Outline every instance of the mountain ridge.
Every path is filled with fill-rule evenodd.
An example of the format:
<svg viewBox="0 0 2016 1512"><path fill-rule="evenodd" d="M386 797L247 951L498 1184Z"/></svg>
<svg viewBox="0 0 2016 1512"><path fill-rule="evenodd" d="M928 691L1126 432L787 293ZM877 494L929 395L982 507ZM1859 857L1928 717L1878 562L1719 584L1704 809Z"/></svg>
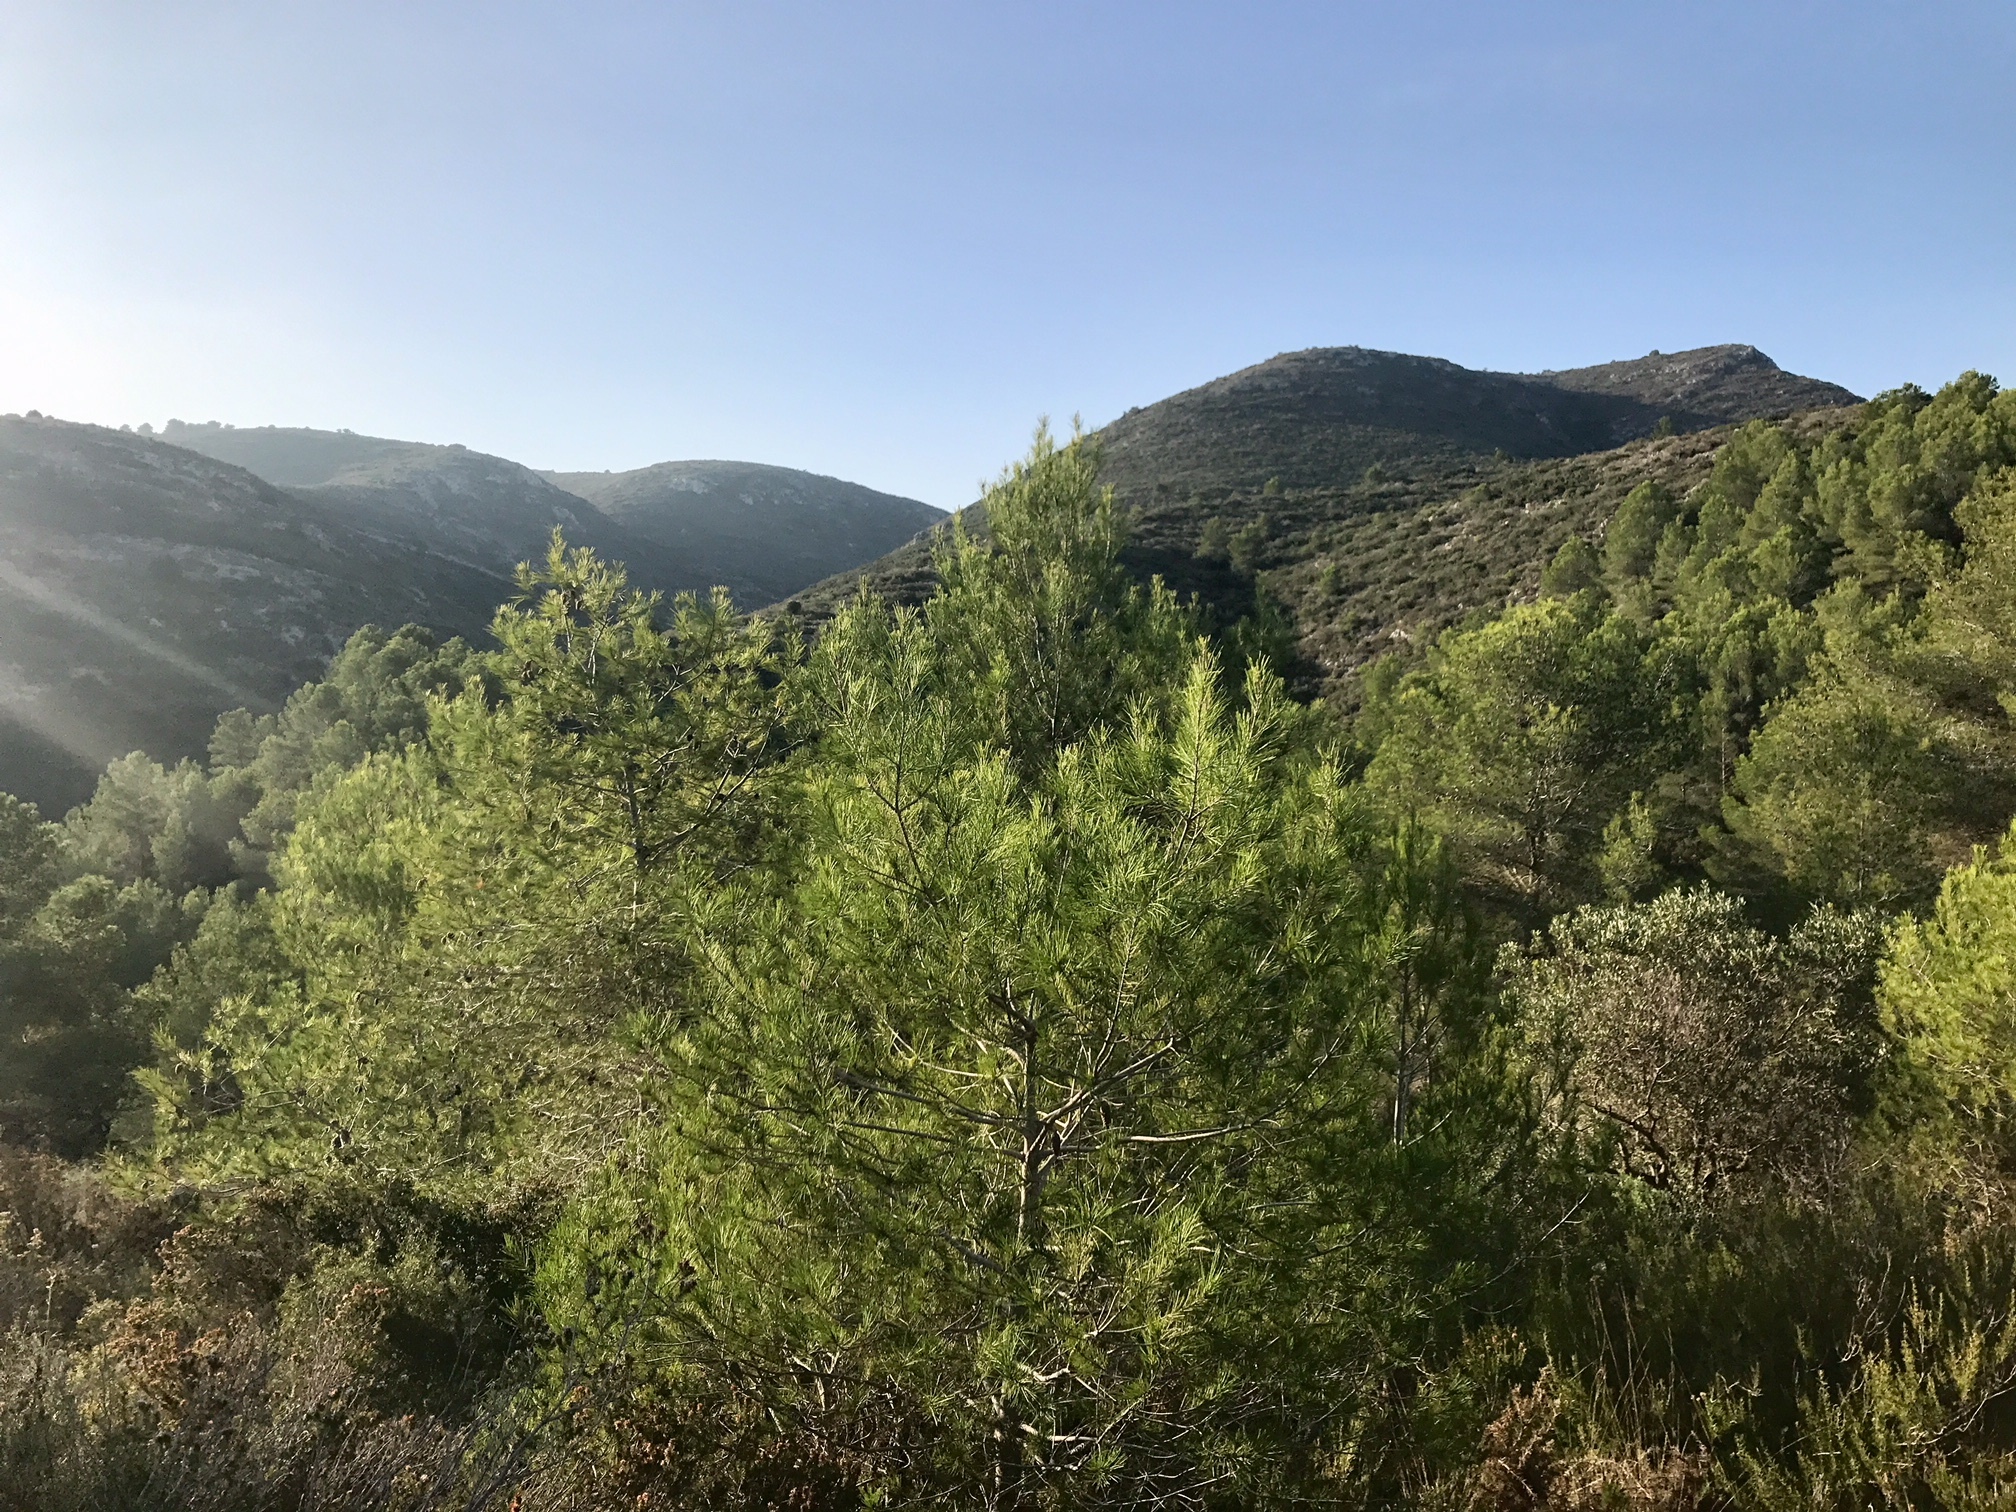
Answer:
<svg viewBox="0 0 2016 1512"><path fill-rule="evenodd" d="M1125 414L1101 429L1107 478L1124 504L1210 487L1257 487L1276 477L1284 487L1335 487L1350 483L1367 468L1507 456L1528 460L1605 451L1652 434L1663 422L1682 433L1764 416L1860 402L1846 388L1785 372L1754 346L1732 344L1541 374L1515 374L1469 369L1443 359L1348 346L1284 353Z"/></svg>
<svg viewBox="0 0 2016 1512"><path fill-rule="evenodd" d="M1845 423L1861 400L1844 387L1785 371L1753 345L1729 344L1537 375L1474 371L1444 360L1344 346L1283 354L1126 413L1095 433L1105 449L1101 475L1133 518L1126 560L1139 576L1159 575L1223 626L1259 610L1263 596L1286 617L1298 692L1352 698L1355 673L1384 647L1418 641L1473 610L1534 591L1542 568L1569 533L1592 533L1631 487L1646 480L1683 490L1704 476L1715 449L1746 421L1803 415L1802 424ZM920 602L935 588L934 530L890 553L792 596L797 612L817 624L865 584L899 602Z"/></svg>
<svg viewBox="0 0 2016 1512"><path fill-rule="evenodd" d="M677 532L636 528L519 463L466 448L295 428L171 424L158 435L34 416L0 419L0 786L57 813L88 796L105 762L137 748L168 761L203 753L216 717L233 706L272 710L365 624L421 623L439 635L481 639L498 605L513 596L516 564L543 556L553 530L626 566L637 587L673 593L725 583L746 607L875 555L912 534L931 507L862 489L848 529L819 533L798 528L803 510L746 509L737 527L681 540ZM769 549L777 536L792 537L789 550ZM890 517L873 532L877 508Z"/></svg>

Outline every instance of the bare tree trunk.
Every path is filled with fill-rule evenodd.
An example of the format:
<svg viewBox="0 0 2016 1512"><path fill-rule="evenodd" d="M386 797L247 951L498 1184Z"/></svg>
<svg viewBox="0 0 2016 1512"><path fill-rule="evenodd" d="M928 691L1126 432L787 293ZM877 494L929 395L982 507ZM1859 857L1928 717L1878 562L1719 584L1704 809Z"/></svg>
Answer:
<svg viewBox="0 0 2016 1512"><path fill-rule="evenodd" d="M1413 974L1411 969L1403 967L1396 1019L1396 1053L1395 1090L1393 1110L1393 1138L1396 1146L1405 1142L1411 1091L1413 1045L1410 1040L1413 1024Z"/></svg>

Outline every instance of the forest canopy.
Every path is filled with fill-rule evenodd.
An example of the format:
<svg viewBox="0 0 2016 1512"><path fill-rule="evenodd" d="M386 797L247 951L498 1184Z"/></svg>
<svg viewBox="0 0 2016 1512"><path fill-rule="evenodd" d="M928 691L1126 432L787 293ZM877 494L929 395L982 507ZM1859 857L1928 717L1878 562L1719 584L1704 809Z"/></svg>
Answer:
<svg viewBox="0 0 2016 1512"><path fill-rule="evenodd" d="M1735 430L1691 493L1640 487L1597 534L1562 546L1540 592L1373 666L1356 713L1295 701L1250 625L1215 634L1196 608L1122 568L1126 531L1089 438L1044 433L939 547L937 593L914 609L863 592L819 632L710 597L661 602L559 537L494 620L491 650L368 628L275 716L226 715L205 764L122 759L62 822L0 798L0 1505L45 1508L1187 1507L1996 1507L2016 1482L2015 1016L2016 867L2016 400L1971 373L1934 395L1903 389L1815 438L1763 421Z"/></svg>

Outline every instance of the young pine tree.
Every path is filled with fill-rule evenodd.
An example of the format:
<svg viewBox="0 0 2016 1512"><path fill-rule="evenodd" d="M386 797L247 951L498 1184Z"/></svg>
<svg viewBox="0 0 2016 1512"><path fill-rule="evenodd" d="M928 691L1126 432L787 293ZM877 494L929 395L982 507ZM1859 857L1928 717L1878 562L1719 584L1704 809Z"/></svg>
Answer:
<svg viewBox="0 0 2016 1512"><path fill-rule="evenodd" d="M1420 1321L1418 1234L1392 1221L1407 1099L1436 1096L1423 1067L1446 963L1422 937L1440 906L1427 866L1395 858L1393 897L1363 882L1370 829L1337 769L1315 755L1275 676L1254 668L1235 699L1164 593L1128 588L1118 574L1119 529L1087 443L1039 441L988 500L991 545L957 542L941 597L919 615L863 597L830 628L801 680L819 733L800 769L793 842L775 870L716 889L698 919L699 1001L655 1026L661 1123L573 1212L544 1254L546 1316L689 1401L749 1400L788 1438L860 1455L865 1488L904 1502L934 1494L985 1507L1137 1506L1316 1478L1359 1385ZM1385 990L1405 975L1415 988L1397 1045Z"/></svg>

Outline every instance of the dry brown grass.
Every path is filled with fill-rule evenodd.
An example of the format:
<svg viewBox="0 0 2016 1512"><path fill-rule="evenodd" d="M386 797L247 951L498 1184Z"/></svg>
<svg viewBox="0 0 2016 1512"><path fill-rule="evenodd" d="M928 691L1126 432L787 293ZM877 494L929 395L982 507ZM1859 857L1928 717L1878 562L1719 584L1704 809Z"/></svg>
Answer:
<svg viewBox="0 0 2016 1512"><path fill-rule="evenodd" d="M1470 1512L1696 1512L1702 1505L1708 1482L1706 1457L1668 1448L1641 1449L1623 1455L1561 1451L1557 1436L1561 1404L1551 1376L1544 1373L1537 1384L1517 1392L1500 1416L1487 1429L1469 1503Z"/></svg>

